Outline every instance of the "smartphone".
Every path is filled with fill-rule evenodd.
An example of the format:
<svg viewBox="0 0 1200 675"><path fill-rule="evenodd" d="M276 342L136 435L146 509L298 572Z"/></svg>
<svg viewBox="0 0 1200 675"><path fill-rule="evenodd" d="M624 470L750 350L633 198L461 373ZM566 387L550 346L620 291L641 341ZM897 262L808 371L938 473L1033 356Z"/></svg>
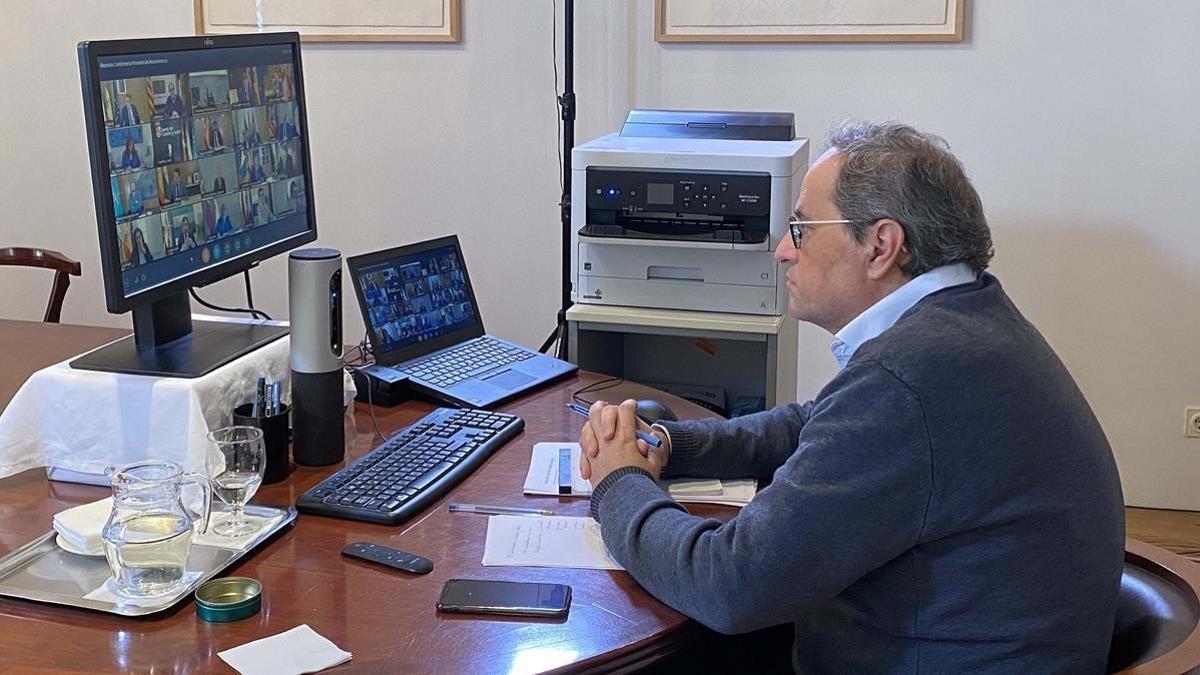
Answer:
<svg viewBox="0 0 1200 675"><path fill-rule="evenodd" d="M498 614L547 617L563 617L567 615L571 601L571 587L559 584L498 581L462 579L450 579L445 583L437 604L438 610L448 612Z"/></svg>

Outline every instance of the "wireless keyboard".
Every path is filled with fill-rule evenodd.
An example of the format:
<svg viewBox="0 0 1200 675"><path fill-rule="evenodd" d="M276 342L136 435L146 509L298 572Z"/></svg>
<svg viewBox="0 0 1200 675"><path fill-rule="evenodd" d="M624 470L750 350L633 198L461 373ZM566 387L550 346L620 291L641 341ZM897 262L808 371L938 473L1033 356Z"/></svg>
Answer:
<svg viewBox="0 0 1200 675"><path fill-rule="evenodd" d="M471 409L439 408L393 436L370 452L303 494L296 504L301 512L387 524L399 524L415 516L449 489L463 480L491 454L524 428L524 420L516 415Z"/></svg>

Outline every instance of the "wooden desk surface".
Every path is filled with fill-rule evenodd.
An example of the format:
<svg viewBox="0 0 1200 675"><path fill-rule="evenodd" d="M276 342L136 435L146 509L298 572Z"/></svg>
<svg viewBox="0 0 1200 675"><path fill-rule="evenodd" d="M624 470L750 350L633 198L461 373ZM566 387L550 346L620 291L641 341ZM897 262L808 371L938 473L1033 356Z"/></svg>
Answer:
<svg viewBox="0 0 1200 675"><path fill-rule="evenodd" d="M181 602L175 609L141 619L0 598L0 640L5 646L0 670L25 669L35 671L232 672L217 656L217 652L306 623L354 656L339 672L499 672L618 667L651 661L696 640L705 630L651 597L624 571L481 567L487 516L447 513L448 496L414 519L397 528L301 514L293 526L228 572L261 580L264 588L262 612L247 621L211 625L196 618L192 601ZM527 428L450 493L456 501L550 508L563 515L587 515L586 499L528 498L520 494L533 444L574 438L582 421L565 407L572 392L598 375L571 377L500 408L524 416ZM573 586L573 604L567 620L539 620L440 615L434 609L442 584L451 577L560 582ZM108 496L108 489L47 481L41 469L0 480L0 556L48 530L52 515L63 508ZM0 362L0 408L33 371L121 335L128 331L0 320L0 344L18 349ZM425 555L436 564L432 574L414 577L339 555L344 545L364 539ZM301 494L340 466L299 470L282 483L261 488L254 503L292 505ZM349 458L359 457L377 444L365 406L356 406L353 424L347 426ZM709 414L698 406L628 383L605 393L606 397L653 396L665 401L684 418ZM433 408L428 403L409 402L391 410L375 409L385 433L409 424ZM697 506L692 512L728 519L734 511L729 507Z"/></svg>
<svg viewBox="0 0 1200 675"><path fill-rule="evenodd" d="M4 636L3 670L32 671L232 672L215 653L305 623L355 655L337 672L491 672L627 668L679 650L708 634L704 629L650 597L626 573L608 571L481 567L486 517L445 512L445 497L419 517L397 528L304 515L289 529L229 572L258 578L265 587L261 614L232 624L207 624L197 619L190 600L160 615L139 619L0 598L0 635ZM501 408L524 416L527 429L451 493L457 501L547 507L565 515L586 515L585 499L525 498L520 491L533 443L571 438L580 422L565 406L571 391L596 377L586 374L560 382ZM452 577L565 582L574 588L574 603L566 621L442 616L433 607L443 581ZM0 410L30 374L40 368L128 333L123 330L0 320ZM47 482L39 470L0 480L0 556L47 531L51 516L61 509L107 496L106 488ZM1200 556L1200 513L1127 509L1128 536L1188 555ZM339 555L342 545L365 539L429 556L436 564L433 574L413 578ZM262 487L254 502L279 505L294 504L297 497L341 465L320 469L298 469L285 483ZM347 426L349 457L358 457L375 446L370 417L363 406L356 406L353 424ZM412 402L376 413L385 432L403 427L433 408L428 404ZM607 398L655 396L667 402L684 417L704 417L706 410L628 383L605 394ZM734 512L730 508L692 505L692 512L727 519Z"/></svg>

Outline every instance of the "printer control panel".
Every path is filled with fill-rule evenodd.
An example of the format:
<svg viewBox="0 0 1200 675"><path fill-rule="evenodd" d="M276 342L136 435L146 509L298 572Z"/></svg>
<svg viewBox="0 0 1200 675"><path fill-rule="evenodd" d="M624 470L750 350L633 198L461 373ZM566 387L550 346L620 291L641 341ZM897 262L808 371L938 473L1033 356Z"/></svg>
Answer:
<svg viewBox="0 0 1200 675"><path fill-rule="evenodd" d="M672 172L601 168L588 168L586 186L588 209L609 210L631 215L643 212L654 213L669 212L737 216L767 216L770 209L770 175L765 173L719 172Z"/></svg>

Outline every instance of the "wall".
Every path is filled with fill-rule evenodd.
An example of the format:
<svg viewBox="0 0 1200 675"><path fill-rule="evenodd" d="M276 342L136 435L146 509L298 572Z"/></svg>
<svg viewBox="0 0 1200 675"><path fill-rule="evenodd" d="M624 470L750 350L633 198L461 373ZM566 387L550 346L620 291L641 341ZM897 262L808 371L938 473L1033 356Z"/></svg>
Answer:
<svg viewBox="0 0 1200 675"><path fill-rule="evenodd" d="M460 44L304 45L304 60L320 245L335 247L350 255L455 232L460 236L488 330L535 348L553 329L560 296L560 246L557 117L551 49L552 6L550 2L511 4L465 1ZM111 0L101 3L66 0L6 0L0 4L0 83L15 97L0 120L0 194L0 245L35 245L59 250L83 262L84 278L73 283L63 308L64 322L130 326L129 316L109 316L104 308L75 46L79 40L192 34L192 0ZM577 53L590 55L575 72L582 111L576 131L584 139L611 130L627 109L627 12L579 3ZM40 319L51 278L41 271L0 270L0 316ZM286 257L278 256L252 272L256 304L274 316L286 319ZM229 304L245 304L239 277L202 289L203 298ZM355 303L346 309L347 336L361 337L363 325Z"/></svg>
<svg viewBox="0 0 1200 675"><path fill-rule="evenodd" d="M801 133L818 138L842 116L905 120L945 136L971 172L988 209L998 253L993 268L1014 299L1059 352L1093 405L1116 451L1129 503L1200 510L1200 441L1182 438L1183 407L1200 403L1200 361L1190 348L1200 326L1189 301L1200 289L1200 247L1191 244L1200 135L1191 113L1200 105L1192 27L1200 23L1200 6L1180 0L1153 4L1113 0L1100 13L1087 0L974 0L970 6L968 42L950 45L661 45L652 41L651 2L581 2L576 12L580 142L614 129L631 102L639 106L793 110ZM456 45L308 45L305 56L320 241L351 254L455 231L460 232L490 330L526 344L537 344L550 331L558 301L558 182L550 43L550 3L463 2L463 41ZM0 4L0 82L14 97L0 121L0 243L54 247L83 260L86 276L68 293L64 321L129 325L103 310L74 46L77 40L191 33L189 0L113 0L104 3L8 0ZM0 291L4 317L39 317L49 279L31 272L3 270ZM802 334L802 390L807 394L833 370L825 333L811 327ZM284 260L275 258L254 272L257 303L277 316L286 314ZM203 292L216 301L239 302L240 283L228 279ZM357 312L349 307L347 334L362 334Z"/></svg>
<svg viewBox="0 0 1200 675"><path fill-rule="evenodd" d="M842 117L904 120L945 137L969 170L987 209L997 251L993 269L1017 304L1044 333L1078 381L1103 424L1117 456L1128 503L1200 510L1200 440L1183 438L1184 407L1200 403L1200 362L1191 351L1200 331L1193 293L1200 293L1200 246L1195 246L1195 187L1200 138L1194 112L1200 102L1193 26L1200 24L1200 5L1181 1L1147 4L1130 0L1106 2L1101 12L1089 1L977 0L969 2L968 41L950 45L663 45L653 42L651 3L639 4L634 28L635 102L638 106L795 110L799 133L819 139ZM811 393L835 367L827 351L829 335L813 327L802 333L801 390Z"/></svg>

